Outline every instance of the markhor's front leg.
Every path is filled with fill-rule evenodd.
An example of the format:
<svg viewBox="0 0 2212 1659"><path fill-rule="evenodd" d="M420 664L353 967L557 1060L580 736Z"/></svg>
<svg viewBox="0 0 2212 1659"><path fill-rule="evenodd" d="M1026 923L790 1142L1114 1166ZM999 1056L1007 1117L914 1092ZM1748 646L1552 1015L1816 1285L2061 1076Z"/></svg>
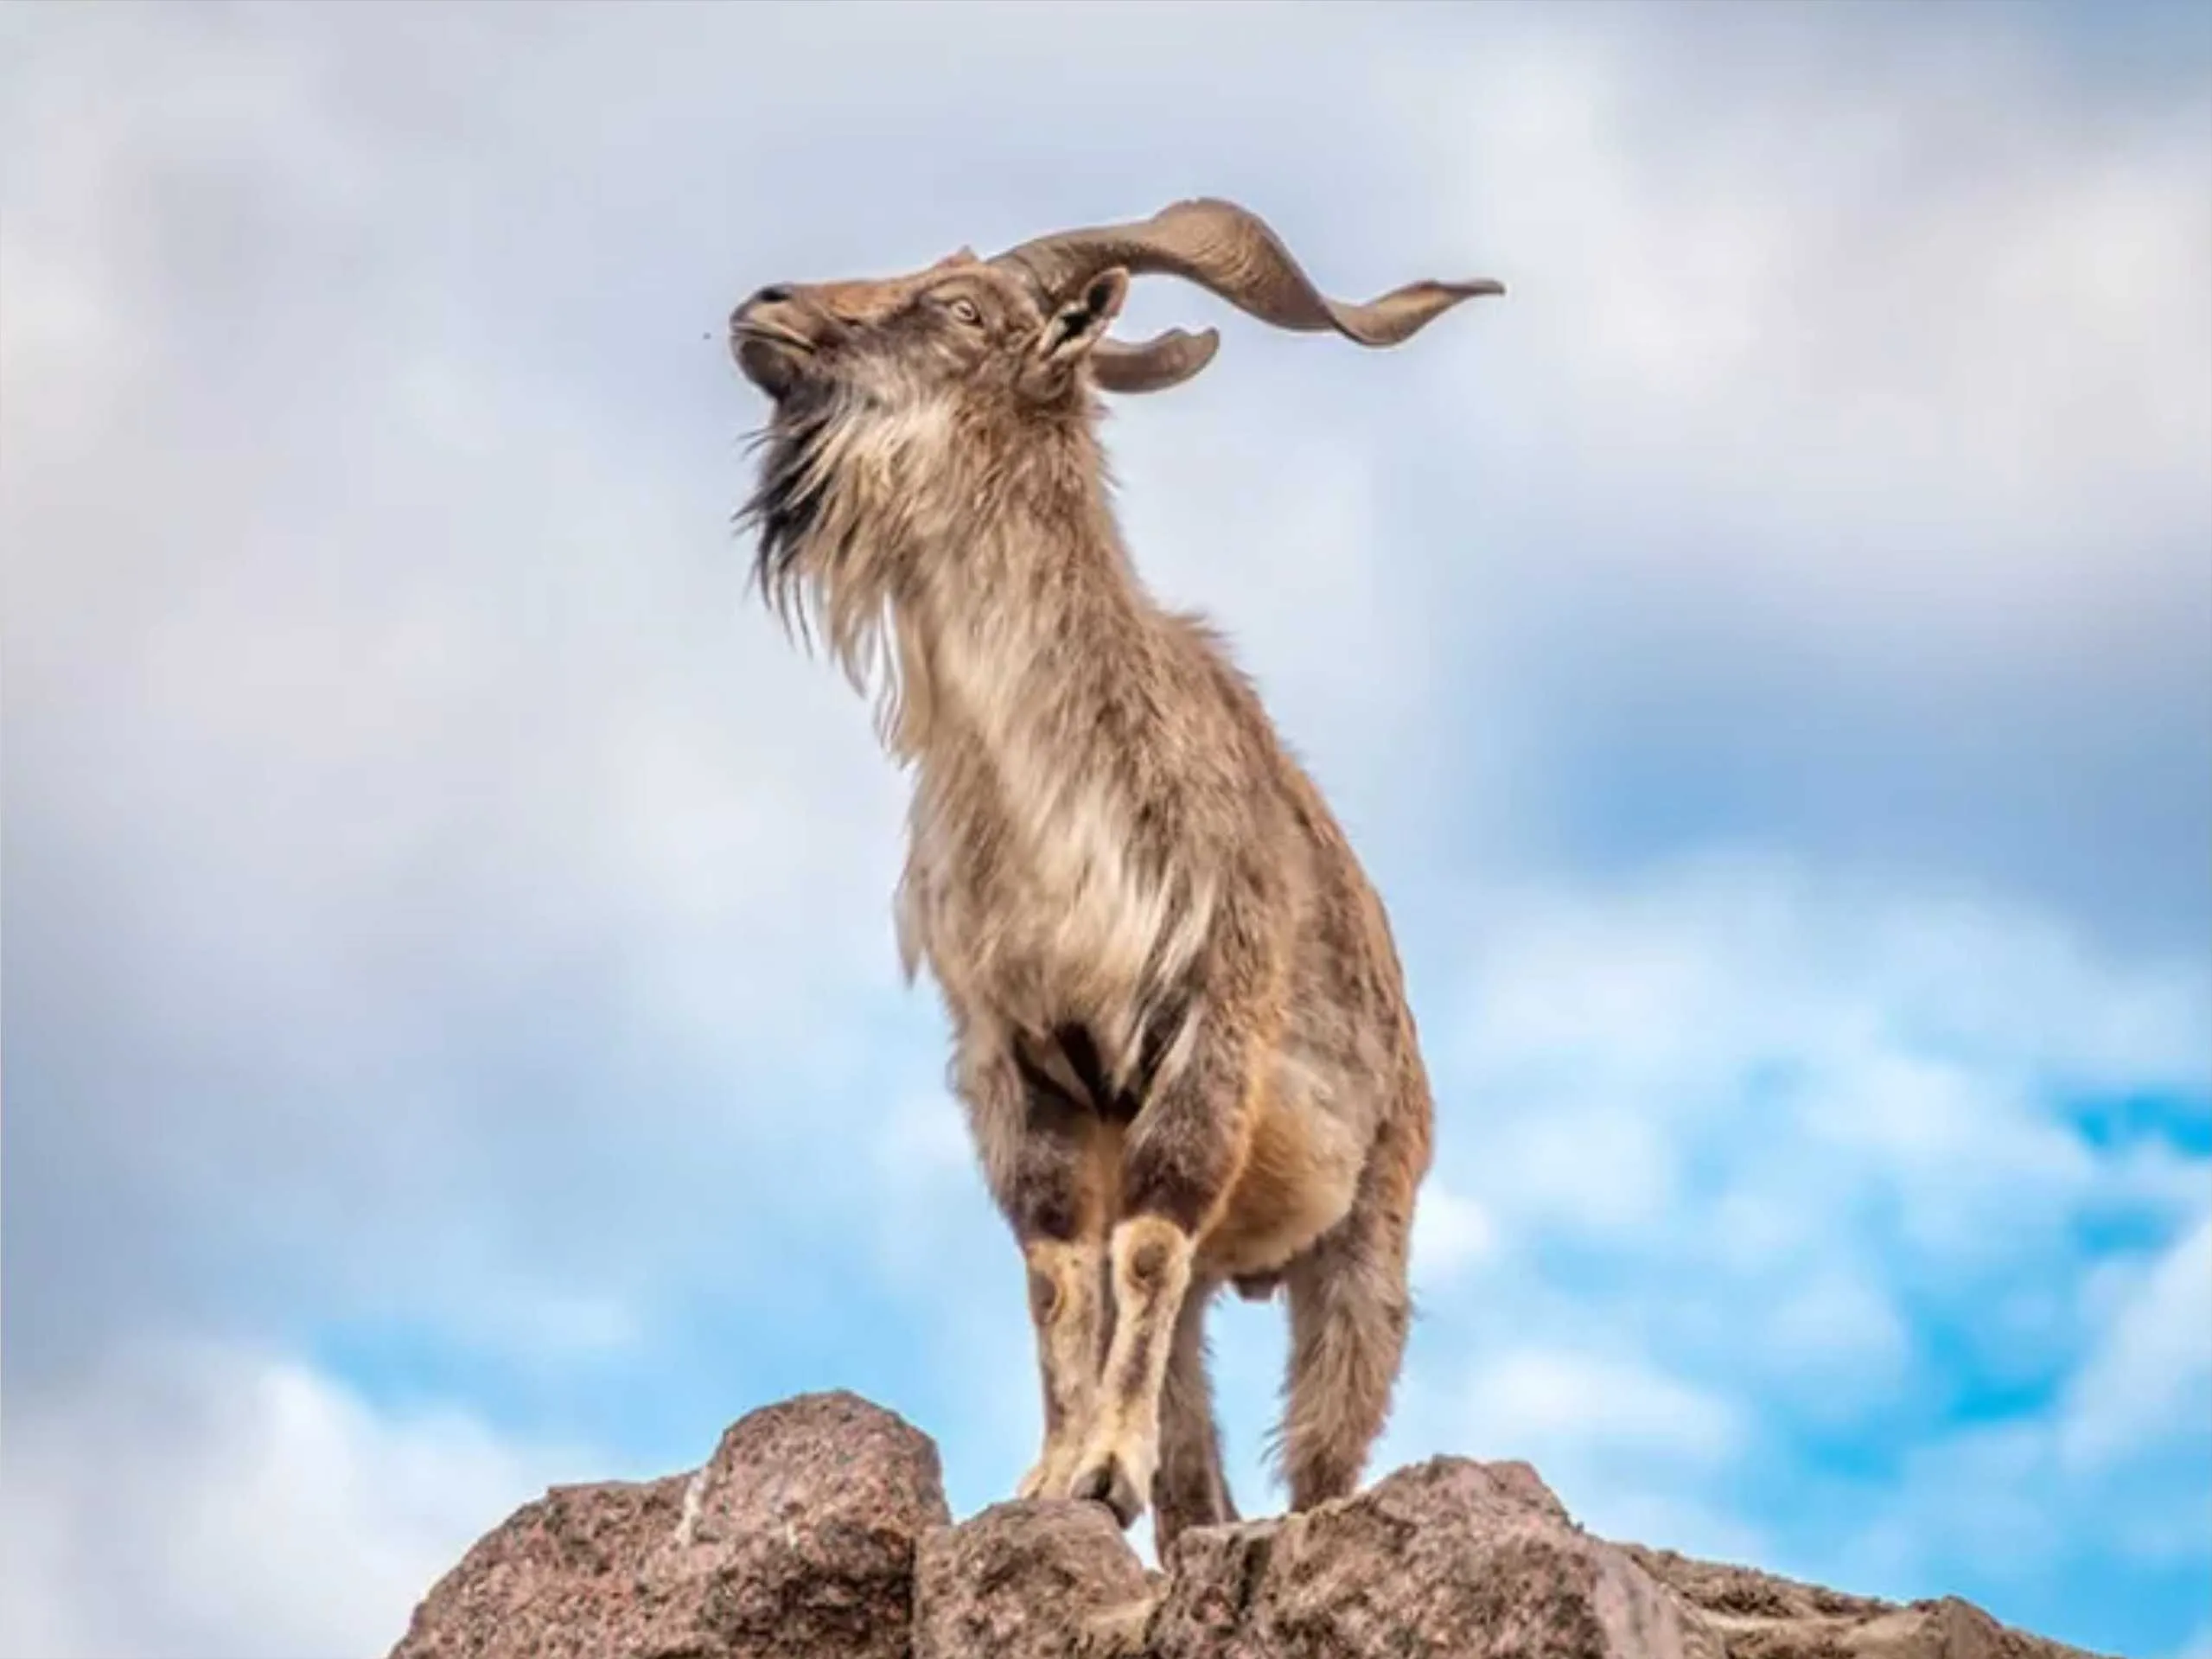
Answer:
<svg viewBox="0 0 2212 1659"><path fill-rule="evenodd" d="M1041 1456L1016 1489L1018 1498L1059 1497L1067 1494L1085 1436L1095 1413L1100 1350L1104 1340L1105 1241L1094 1234L1071 1241L1048 1237L1028 1238L1023 1244L1042 1388L1044 1437Z"/></svg>
<svg viewBox="0 0 2212 1659"><path fill-rule="evenodd" d="M1010 1052L993 1050L964 1056L962 1086L988 1184L1015 1234L1023 1257L1042 1388L1043 1443L1038 1459L1016 1489L1018 1497L1065 1496L1096 1409L1099 1373L1108 1315L1105 1299L1108 1184L1114 1174L1104 1125L1093 1113L1023 1077Z"/></svg>
<svg viewBox="0 0 2212 1659"><path fill-rule="evenodd" d="M1113 1228L1110 1246L1115 1318L1095 1417L1075 1471L1071 1496L1106 1502L1125 1528L1149 1505L1158 1462L1162 1392L1181 1310L1191 1288L1196 1242L1221 1206L1244 1161L1250 1129L1245 1071L1253 1037L1247 1023L1216 1018L1182 1071L1163 1085L1133 1122L1123 1163L1123 1217Z"/></svg>

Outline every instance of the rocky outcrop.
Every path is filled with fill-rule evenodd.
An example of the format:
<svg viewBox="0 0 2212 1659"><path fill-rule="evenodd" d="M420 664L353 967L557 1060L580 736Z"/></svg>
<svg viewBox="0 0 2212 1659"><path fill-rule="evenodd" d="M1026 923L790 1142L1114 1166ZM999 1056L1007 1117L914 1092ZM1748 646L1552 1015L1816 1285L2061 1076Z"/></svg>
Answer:
<svg viewBox="0 0 2212 1659"><path fill-rule="evenodd" d="M1724 1649L1705 1626L1623 1552L1583 1532L1527 1465L1442 1458L1393 1473L1356 1498L1281 1520L1202 1530L1179 1542L1172 1576L1145 1637L1157 1659L1338 1659L1338 1656L1553 1655L1585 1659L1724 1659Z"/></svg>
<svg viewBox="0 0 2212 1659"><path fill-rule="evenodd" d="M2082 1650L2005 1627L1980 1609L1954 1597L1902 1605L1839 1592L1742 1567L1698 1561L1668 1551L1629 1545L1623 1551L1697 1613L1723 1642L1729 1659L2095 1659Z"/></svg>
<svg viewBox="0 0 2212 1659"><path fill-rule="evenodd" d="M914 1659L966 1659L966 1656L989 1655L997 1659L1100 1659L1138 1652L1156 1594L1153 1582L1125 1541L1117 1521L1102 1504L1067 1503L1005 1503L924 1540L917 1565L914 1628Z"/></svg>
<svg viewBox="0 0 2212 1659"><path fill-rule="evenodd" d="M473 1547L422 1604L392 1659L904 1659L910 1654L915 1562L920 1541L950 1523L934 1444L898 1417L847 1393L806 1395L753 1413L726 1431L710 1461L694 1474L645 1484L563 1487L523 1509Z"/></svg>
<svg viewBox="0 0 2212 1659"><path fill-rule="evenodd" d="M896 1415L844 1393L803 1396L752 1413L728 1430L708 1464L689 1477L556 1489L486 1536L429 1592L391 1659L2087 1659L2076 1650L2008 1630L1962 1601L1889 1604L1598 1538L1581 1529L1529 1466L1440 1458L1391 1474L1357 1496L1303 1515L1186 1533L1160 1573L1147 1573L1103 1506L1073 1503L1005 1503L952 1525L933 1443Z"/></svg>

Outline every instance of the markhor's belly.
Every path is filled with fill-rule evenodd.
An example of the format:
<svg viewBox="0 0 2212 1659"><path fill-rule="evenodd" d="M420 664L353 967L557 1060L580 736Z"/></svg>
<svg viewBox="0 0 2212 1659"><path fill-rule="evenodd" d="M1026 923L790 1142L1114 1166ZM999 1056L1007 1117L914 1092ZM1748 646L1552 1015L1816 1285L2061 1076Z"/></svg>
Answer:
<svg viewBox="0 0 2212 1659"><path fill-rule="evenodd" d="M1199 1267L1210 1277L1227 1278L1272 1273L1304 1250L1348 1212L1357 1184L1361 1152L1347 1125L1311 1101L1272 1092L1263 1105L1247 1161L1220 1216L1198 1243Z"/></svg>

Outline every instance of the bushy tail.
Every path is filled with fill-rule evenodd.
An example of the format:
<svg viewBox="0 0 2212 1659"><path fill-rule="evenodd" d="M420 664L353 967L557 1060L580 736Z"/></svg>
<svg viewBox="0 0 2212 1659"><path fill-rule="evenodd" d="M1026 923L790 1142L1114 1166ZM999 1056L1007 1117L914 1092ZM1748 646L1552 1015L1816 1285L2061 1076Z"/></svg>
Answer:
<svg viewBox="0 0 2212 1659"><path fill-rule="evenodd" d="M1410 1326L1410 1241L1415 1196L1430 1159L1430 1110L1425 1082L1417 1073L1379 1134L1348 1215L1287 1271L1291 1329L1284 1413L1273 1448L1276 1463L1298 1510L1355 1490L1370 1448L1386 1421Z"/></svg>

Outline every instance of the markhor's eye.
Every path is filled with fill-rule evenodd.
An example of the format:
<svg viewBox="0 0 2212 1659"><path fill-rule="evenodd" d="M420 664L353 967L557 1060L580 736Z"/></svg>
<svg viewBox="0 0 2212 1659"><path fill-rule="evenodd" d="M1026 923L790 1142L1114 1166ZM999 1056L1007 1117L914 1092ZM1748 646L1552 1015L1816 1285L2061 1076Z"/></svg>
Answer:
<svg viewBox="0 0 2212 1659"><path fill-rule="evenodd" d="M951 301L948 308L952 316L961 323L972 326L979 324L982 320L980 311L972 301L963 297L956 297Z"/></svg>

